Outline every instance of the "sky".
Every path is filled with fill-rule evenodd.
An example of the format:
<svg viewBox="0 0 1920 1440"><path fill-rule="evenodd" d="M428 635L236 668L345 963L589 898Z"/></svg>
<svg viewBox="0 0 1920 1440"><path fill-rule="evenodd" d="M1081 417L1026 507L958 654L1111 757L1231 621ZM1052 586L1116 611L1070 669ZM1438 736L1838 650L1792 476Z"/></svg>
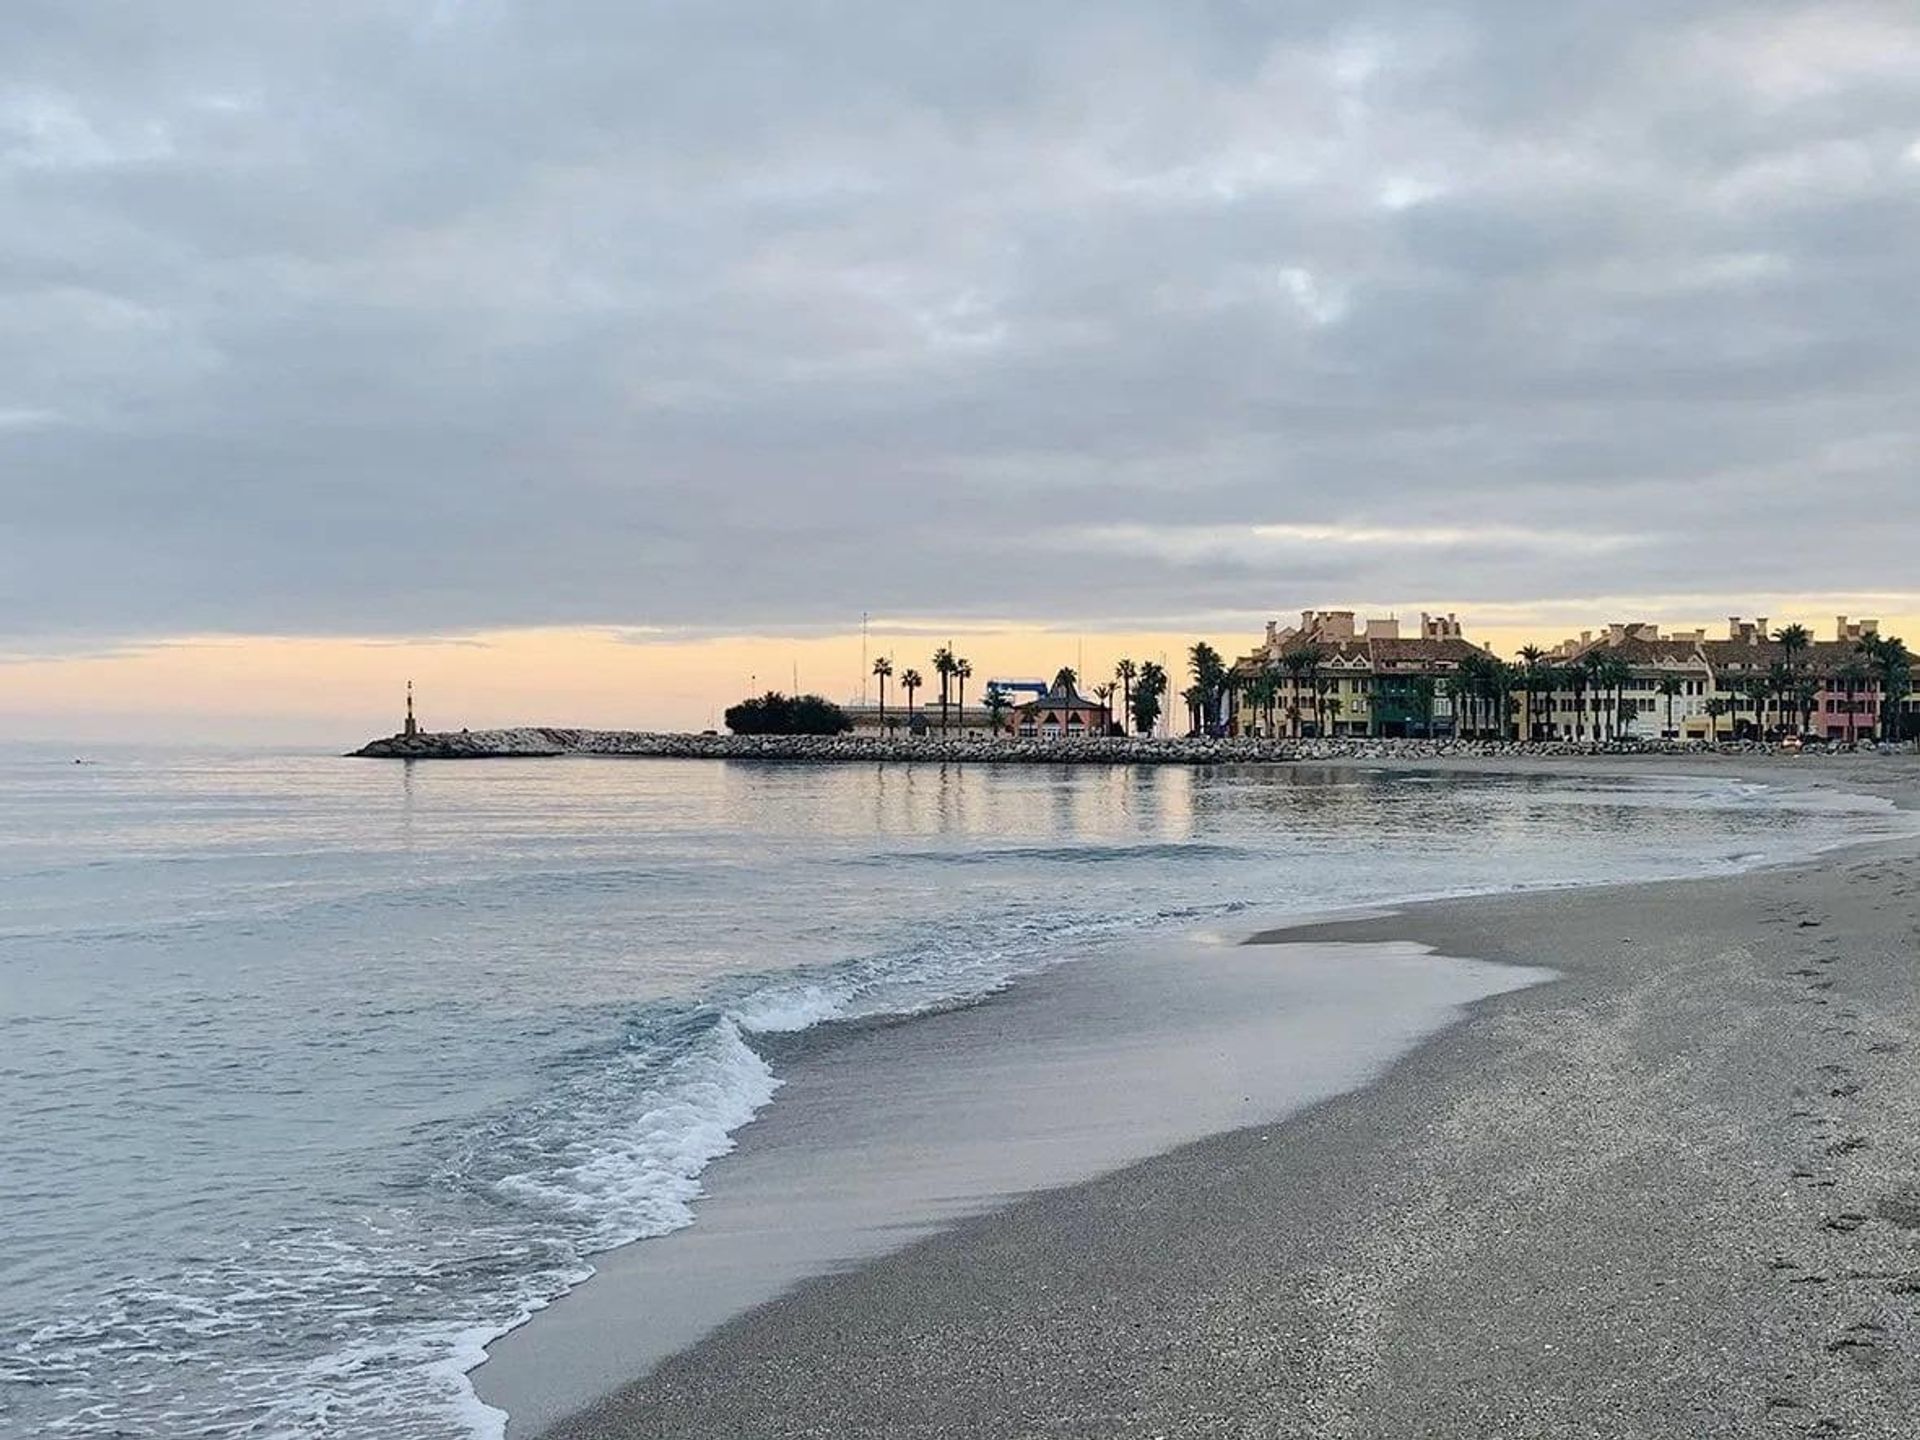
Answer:
<svg viewBox="0 0 1920 1440"><path fill-rule="evenodd" d="M1830 625L1843 612L1919 635L1920 382L1920 6L1623 0L833 3L829 0L335 0L325 5L9 0L0 16L0 735L262 734L319 740L390 727L410 675L435 722L701 725L752 682L856 692L862 648L916 658L954 636L985 675L1178 652L1194 637L1244 651L1269 617L1312 607L1460 612L1471 635L1508 646L1629 618L1721 626L1736 612Z"/></svg>

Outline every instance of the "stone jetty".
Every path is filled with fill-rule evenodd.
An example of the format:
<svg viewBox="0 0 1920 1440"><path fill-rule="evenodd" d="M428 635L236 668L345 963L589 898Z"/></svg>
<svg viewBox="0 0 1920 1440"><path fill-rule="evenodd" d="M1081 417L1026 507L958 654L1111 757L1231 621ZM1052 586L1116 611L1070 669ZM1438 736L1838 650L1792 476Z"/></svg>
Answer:
<svg viewBox="0 0 1920 1440"><path fill-rule="evenodd" d="M528 727L502 730L404 733L373 741L351 753L356 757L437 760L552 757L573 755L747 761L1215 765L1327 761L1670 754L1759 755L1777 753L1781 747L1743 743L1644 741L1560 741L1540 742L1346 738L1321 740L1160 738L1156 737L1035 739L925 736L751 736L590 730L548 727Z"/></svg>

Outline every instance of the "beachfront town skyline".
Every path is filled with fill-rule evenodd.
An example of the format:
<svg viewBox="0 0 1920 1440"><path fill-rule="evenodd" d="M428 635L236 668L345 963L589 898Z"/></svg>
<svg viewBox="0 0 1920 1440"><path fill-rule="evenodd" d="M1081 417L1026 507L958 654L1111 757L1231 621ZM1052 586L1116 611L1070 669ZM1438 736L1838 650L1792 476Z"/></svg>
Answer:
<svg viewBox="0 0 1920 1440"><path fill-rule="evenodd" d="M925 673L889 655L872 664L881 695L844 706L856 732L921 730L1047 738L1101 734L1111 729L1266 738L1428 738L1444 736L1554 740L1720 740L1786 734L1837 742L1907 738L1920 729L1920 692L1903 641L1882 632L1878 619L1835 616L1825 637L1806 624L1730 615L1720 636L1703 627L1668 629L1653 621L1613 621L1546 646L1527 644L1507 659L1469 637L1459 615L1421 612L1416 623L1341 609L1312 609L1293 623L1269 620L1261 642L1229 663L1209 642L1197 641L1181 659L1182 680L1164 657L1146 663L1162 674L1160 701L1143 717L1130 704L1140 661L1122 657L1109 675L1078 664L1061 667L1052 679L985 679L969 704L965 687L975 667L946 644L933 650Z"/></svg>

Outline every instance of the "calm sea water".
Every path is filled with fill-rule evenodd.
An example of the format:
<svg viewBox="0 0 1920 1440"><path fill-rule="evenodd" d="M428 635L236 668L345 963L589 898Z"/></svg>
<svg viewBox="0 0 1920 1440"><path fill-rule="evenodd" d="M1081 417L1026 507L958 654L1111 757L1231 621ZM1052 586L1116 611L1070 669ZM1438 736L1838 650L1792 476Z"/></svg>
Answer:
<svg viewBox="0 0 1920 1440"><path fill-rule="evenodd" d="M77 767L67 755L0 753L0 1435L465 1437L499 1430L462 1377L486 1341L583 1277L595 1252L696 1221L701 1172L779 1087L754 1037L852 1017L915 1012L981 997L1068 949L1097 957L1102 941L1409 896L1728 870L1906 826L1882 804L1715 781L1594 781L1329 770L821 767L580 759L415 766L309 756L122 754Z"/></svg>

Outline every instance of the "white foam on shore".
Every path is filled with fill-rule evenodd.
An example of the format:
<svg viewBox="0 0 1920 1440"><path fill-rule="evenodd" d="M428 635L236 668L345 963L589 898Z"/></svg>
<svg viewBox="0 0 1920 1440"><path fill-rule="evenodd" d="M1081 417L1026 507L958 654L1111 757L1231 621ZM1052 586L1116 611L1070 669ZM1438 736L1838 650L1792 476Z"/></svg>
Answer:
<svg viewBox="0 0 1920 1440"><path fill-rule="evenodd" d="M569 1214L581 1223L597 1249L665 1232L692 1222L691 1204L701 1193L699 1177L709 1164L733 1148L732 1135L771 1100L780 1083L765 1060L748 1046L732 1016L722 1016L697 1046L667 1063L667 1072L646 1099L647 1108L634 1119L595 1137L569 1137L556 1164L509 1173L492 1182L496 1193L511 1204Z"/></svg>

